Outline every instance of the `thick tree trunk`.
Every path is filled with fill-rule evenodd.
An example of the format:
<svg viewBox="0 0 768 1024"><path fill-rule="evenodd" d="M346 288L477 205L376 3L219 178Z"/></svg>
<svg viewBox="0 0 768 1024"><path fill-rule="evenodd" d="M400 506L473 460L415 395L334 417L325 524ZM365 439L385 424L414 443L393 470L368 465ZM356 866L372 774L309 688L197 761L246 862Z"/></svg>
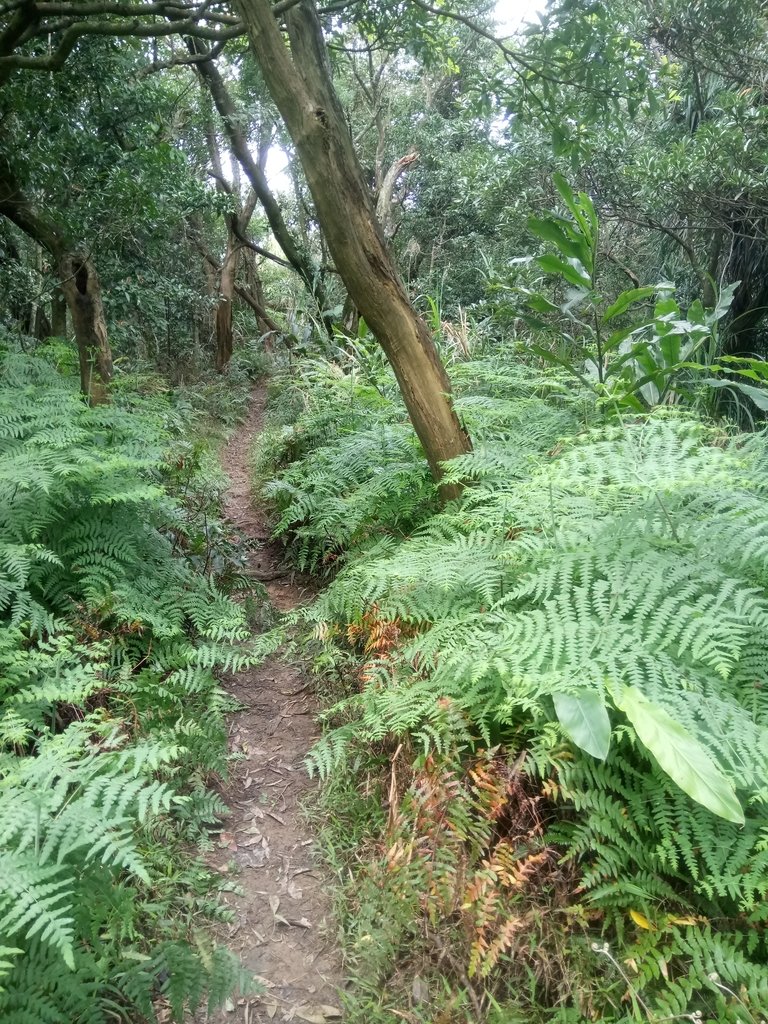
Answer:
<svg viewBox="0 0 768 1024"><path fill-rule="evenodd" d="M58 266L62 289L69 309L78 349L81 381L81 389L91 405L105 404L108 400L108 388L113 372L112 356L108 340L99 279L94 267L89 258L66 253L59 260Z"/></svg>
<svg viewBox="0 0 768 1024"><path fill-rule="evenodd" d="M412 421L436 480L441 480L443 462L470 450L470 443L455 414L449 396L450 384L428 329L411 304L388 251L355 151L343 111L331 83L320 23L313 3L303 0L289 10L286 17L291 47L289 53L276 23L269 0L236 0L264 78L298 151L331 255L352 299L381 344L393 368ZM444 499L458 495L457 487L442 488Z"/></svg>
<svg viewBox="0 0 768 1024"><path fill-rule="evenodd" d="M46 311L42 305L37 305L34 311L33 335L37 340L42 341L52 336L51 326Z"/></svg>

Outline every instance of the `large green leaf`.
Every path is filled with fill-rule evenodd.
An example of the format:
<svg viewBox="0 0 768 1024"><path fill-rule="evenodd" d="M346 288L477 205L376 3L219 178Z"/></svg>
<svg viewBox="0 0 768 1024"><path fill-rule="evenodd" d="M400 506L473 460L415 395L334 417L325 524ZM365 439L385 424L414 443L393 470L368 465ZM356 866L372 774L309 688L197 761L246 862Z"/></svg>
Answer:
<svg viewBox="0 0 768 1024"><path fill-rule="evenodd" d="M714 388L728 388L739 392L749 397L761 411L768 412L768 391L736 381L711 378L706 378L703 382L708 386Z"/></svg>
<svg viewBox="0 0 768 1024"><path fill-rule="evenodd" d="M654 286L646 286L640 288L630 289L623 292L618 296L616 300L606 311L602 319L606 322L624 312L633 304L653 295L656 290Z"/></svg>
<svg viewBox="0 0 768 1024"><path fill-rule="evenodd" d="M537 261L545 273L558 274L571 284L579 288L591 289L591 282L579 260L574 262L579 263L580 270L570 262L566 262L550 254L538 257Z"/></svg>
<svg viewBox="0 0 768 1024"><path fill-rule="evenodd" d="M526 299L526 303L528 307L538 312L544 313L549 312L553 312L560 313L559 307L553 303L544 296L538 293L532 293Z"/></svg>
<svg viewBox="0 0 768 1024"><path fill-rule="evenodd" d="M605 760L609 750L611 733L611 725L603 698L595 689L584 688L572 694L560 693L553 695L554 707L561 726L576 745L598 759Z"/></svg>
<svg viewBox="0 0 768 1024"><path fill-rule="evenodd" d="M553 173L553 181L557 189L570 212L575 215L579 212L576 198L572 189L566 178L558 172Z"/></svg>
<svg viewBox="0 0 768 1024"><path fill-rule="evenodd" d="M637 687L625 687L620 708L626 715L644 746L653 754L659 765L684 792L718 816L739 824L744 824L744 813L733 787L699 741L660 707L646 699Z"/></svg>
<svg viewBox="0 0 768 1024"><path fill-rule="evenodd" d="M732 304L734 295L741 282L736 281L721 289L718 298L717 304L712 315L712 320L717 321L723 317L729 310Z"/></svg>
<svg viewBox="0 0 768 1024"><path fill-rule="evenodd" d="M584 240L575 232L576 238L570 237L563 228L555 220L548 218L538 218L533 216L528 218L527 225L530 231L538 237L555 244L559 250L564 256L577 259L589 269L591 261L591 250Z"/></svg>

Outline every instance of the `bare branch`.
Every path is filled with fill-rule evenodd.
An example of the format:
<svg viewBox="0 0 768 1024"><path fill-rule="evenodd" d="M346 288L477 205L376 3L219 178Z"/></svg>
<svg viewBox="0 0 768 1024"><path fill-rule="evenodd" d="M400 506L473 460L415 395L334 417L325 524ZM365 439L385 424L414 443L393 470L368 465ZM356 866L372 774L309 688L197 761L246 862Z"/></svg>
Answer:
<svg viewBox="0 0 768 1024"><path fill-rule="evenodd" d="M226 45L226 40L213 46L210 50L203 53L176 56L164 61L154 61L139 72L139 78L144 78L157 72L178 66L192 66L213 60L223 52Z"/></svg>

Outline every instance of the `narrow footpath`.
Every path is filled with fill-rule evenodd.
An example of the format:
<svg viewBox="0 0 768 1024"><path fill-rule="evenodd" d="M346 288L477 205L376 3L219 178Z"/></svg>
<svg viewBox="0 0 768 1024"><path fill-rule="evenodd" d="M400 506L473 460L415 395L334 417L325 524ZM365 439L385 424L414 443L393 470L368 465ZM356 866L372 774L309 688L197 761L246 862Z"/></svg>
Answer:
<svg viewBox="0 0 768 1024"><path fill-rule="evenodd" d="M281 662L277 656L255 668L231 675L224 684L245 709L230 718L230 750L241 758L232 762L230 779L221 793L231 811L210 861L217 870L231 874L243 893L227 897L236 919L221 938L266 987L263 995L234 1001L210 1019L211 1024L263 1024L290 1020L318 1024L341 1019L338 989L342 980L327 878L313 849L313 835L302 814L302 802L314 785L303 768L303 759L317 737L311 683L302 666ZM231 482L223 505L226 516L255 545L248 565L255 578L264 580L272 605L279 611L289 611L310 598L305 588L281 571L281 550L270 544L268 515L251 489L249 455L263 425L267 388L260 386L254 392L247 419L222 451L222 465Z"/></svg>

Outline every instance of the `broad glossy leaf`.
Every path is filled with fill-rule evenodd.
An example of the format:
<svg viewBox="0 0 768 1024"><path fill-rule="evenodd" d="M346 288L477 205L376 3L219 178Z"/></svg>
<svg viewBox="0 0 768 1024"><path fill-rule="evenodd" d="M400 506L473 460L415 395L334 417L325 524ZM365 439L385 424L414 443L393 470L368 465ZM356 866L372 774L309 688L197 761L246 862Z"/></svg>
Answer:
<svg viewBox="0 0 768 1024"><path fill-rule="evenodd" d="M591 230L591 235L592 239L597 238L599 225L597 215L592 201L588 194L584 192L579 192L578 196L581 210L583 214L588 220Z"/></svg>
<svg viewBox="0 0 768 1024"><path fill-rule="evenodd" d="M630 721L642 743L655 758L659 765L679 787L693 799L724 819L740 824L744 824L744 813L732 785L699 741L660 707L650 701L635 687L625 687L620 707Z"/></svg>
<svg viewBox="0 0 768 1024"><path fill-rule="evenodd" d="M552 129L552 137L553 151L556 156L560 156L566 154L570 146L570 137L559 127L557 126Z"/></svg>
<svg viewBox="0 0 768 1024"><path fill-rule="evenodd" d="M640 342L632 348L631 355L643 371L649 378L653 378L656 374L661 372L665 369L659 365L652 350L647 342Z"/></svg>
<svg viewBox="0 0 768 1024"><path fill-rule="evenodd" d="M633 334L639 333L648 326L647 321L635 321L637 322L613 332L604 340L603 345L605 351L612 351L618 347L622 342Z"/></svg>
<svg viewBox="0 0 768 1024"><path fill-rule="evenodd" d="M559 721L564 730L577 746L598 759L605 760L610 746L611 724L602 695L593 689L585 688L573 694L559 693L553 695L554 706Z"/></svg>
<svg viewBox="0 0 768 1024"><path fill-rule="evenodd" d="M531 295L526 298L526 303L529 308L541 313L550 312L560 312L559 307L550 301L545 296L536 293Z"/></svg>
<svg viewBox="0 0 768 1024"><path fill-rule="evenodd" d="M530 217L527 222L529 230L538 237L555 244L559 250L564 256L577 259L588 267L591 261L591 252L588 246L583 240L579 242L568 236L564 230L553 220L542 218Z"/></svg>
<svg viewBox="0 0 768 1024"><path fill-rule="evenodd" d="M564 201L567 207L578 223L582 230L589 245L593 247L595 235L592 224L596 224L596 217L591 202L587 199L591 208L591 217L585 214L580 203L566 179L560 173L554 173L553 178L554 184Z"/></svg>
<svg viewBox="0 0 768 1024"><path fill-rule="evenodd" d="M731 306L734 295L741 282L737 281L721 289L718 298L717 304L712 314L712 318L715 322L720 319L727 313Z"/></svg>
<svg viewBox="0 0 768 1024"><path fill-rule="evenodd" d="M553 182L557 190L563 199L570 212L575 215L577 210L576 197L570 185L565 177L556 171L553 176Z"/></svg>
<svg viewBox="0 0 768 1024"><path fill-rule="evenodd" d="M687 315L689 320L698 325L704 326L706 323L706 315L700 299L695 299L688 308Z"/></svg>
<svg viewBox="0 0 768 1024"><path fill-rule="evenodd" d="M577 287L587 289L591 289L591 281L586 275L586 271L580 271L570 263L559 259L555 255L548 254L538 258L537 262L545 272L560 275L571 284Z"/></svg>
<svg viewBox="0 0 768 1024"><path fill-rule="evenodd" d="M616 300L606 311L603 317L603 321L607 321L626 311L633 304L651 296L655 293L656 288L652 286L640 287L642 288L629 289L621 293Z"/></svg>
<svg viewBox="0 0 768 1024"><path fill-rule="evenodd" d="M670 367L678 364L681 358L681 342L682 338L681 334L675 332L671 332L659 338L659 349L664 361L665 367Z"/></svg>
<svg viewBox="0 0 768 1024"><path fill-rule="evenodd" d="M654 319L661 320L662 318L671 316L680 317L680 307L674 298L670 296L665 296L658 300L654 308Z"/></svg>

